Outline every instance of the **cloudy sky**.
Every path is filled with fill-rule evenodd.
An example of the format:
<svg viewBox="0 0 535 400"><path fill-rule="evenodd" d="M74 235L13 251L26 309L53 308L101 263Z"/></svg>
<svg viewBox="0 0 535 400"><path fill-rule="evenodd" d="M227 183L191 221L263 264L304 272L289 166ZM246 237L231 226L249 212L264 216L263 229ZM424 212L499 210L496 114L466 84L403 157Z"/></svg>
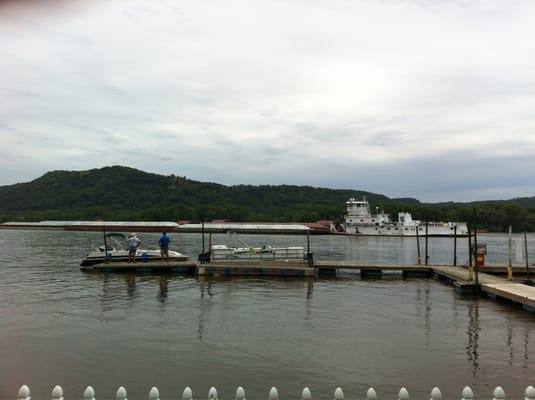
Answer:
<svg viewBox="0 0 535 400"><path fill-rule="evenodd" d="M277 184L284 183L368 190L393 197L408 196L427 201L501 199L535 194L535 1L484 0L261 0L159 0L129 0L53 1L0 1L0 185L30 180L52 169L80 170L118 164L158 173L184 175L193 179L225 183Z"/></svg>

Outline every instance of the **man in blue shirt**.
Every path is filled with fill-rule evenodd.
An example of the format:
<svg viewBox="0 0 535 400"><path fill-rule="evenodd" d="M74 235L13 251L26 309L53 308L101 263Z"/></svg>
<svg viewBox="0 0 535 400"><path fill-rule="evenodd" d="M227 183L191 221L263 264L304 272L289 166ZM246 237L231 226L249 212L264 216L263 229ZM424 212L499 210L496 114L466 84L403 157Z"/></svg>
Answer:
<svg viewBox="0 0 535 400"><path fill-rule="evenodd" d="M162 235L159 240L159 244L161 252L161 261L163 262L165 256L168 265L169 261L169 256L168 254L170 239L166 234L166 232L163 232Z"/></svg>

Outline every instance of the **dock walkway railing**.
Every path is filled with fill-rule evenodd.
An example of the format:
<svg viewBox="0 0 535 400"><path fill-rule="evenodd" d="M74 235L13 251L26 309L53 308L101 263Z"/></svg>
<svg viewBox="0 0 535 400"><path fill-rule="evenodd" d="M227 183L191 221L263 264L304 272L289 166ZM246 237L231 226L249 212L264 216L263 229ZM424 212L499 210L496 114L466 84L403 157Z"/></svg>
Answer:
<svg viewBox="0 0 535 400"><path fill-rule="evenodd" d="M55 386L51 393L51 400L65 400L69 398L80 398L78 397L64 397L63 389L59 386ZM19 389L17 396L17 400L31 400L31 393L28 386L24 385ZM89 385L83 393L82 400L95 400L97 399L95 390ZM461 391L460 400L474 400L474 394L471 388L467 386ZM499 386L493 391L492 400L506 400L505 391ZM524 400L535 400L535 387L529 386L525 389ZM119 387L115 396L115 400L127 400L127 390L123 387ZM439 388L435 386L430 393L430 400L442 400L442 394ZM152 387L149 392L148 397L149 400L160 400L160 394L158 388ZM183 390L182 400L193 400L193 394L191 388L187 387ZM366 395L366 400L377 400L378 396L374 388L368 388ZM245 391L242 387L238 387L235 394L235 400L246 400ZM409 400L409 393L406 388L401 388L398 394L398 400ZM302 391L301 400L312 400L312 394L309 388L305 387ZM279 395L276 388L273 386L269 392L268 400L279 400ZM208 400L218 400L218 394L216 388L212 387L209 391L208 396ZM344 393L341 388L337 388L334 392L334 400L344 400ZM175 398L166 395L165 399ZM105 394L102 398L109 399ZM46 397L38 396L40 400ZM480 400L485 397L479 396Z"/></svg>

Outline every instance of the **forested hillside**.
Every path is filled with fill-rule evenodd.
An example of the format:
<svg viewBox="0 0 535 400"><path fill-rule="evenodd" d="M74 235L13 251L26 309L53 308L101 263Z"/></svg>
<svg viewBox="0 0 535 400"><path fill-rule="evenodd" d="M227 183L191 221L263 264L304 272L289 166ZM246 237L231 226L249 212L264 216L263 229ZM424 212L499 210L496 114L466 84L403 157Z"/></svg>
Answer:
<svg viewBox="0 0 535 400"><path fill-rule="evenodd" d="M161 220L229 218L236 221L252 221L311 222L321 219L340 219L344 213L344 203L350 197L361 198L365 195L372 206L384 207L387 212L410 211L415 218L422 219L450 221L474 221L474 206L477 210L480 227L501 232L511 223L518 230L535 230L535 198L522 198L503 201L493 201L473 203L449 203L427 204L411 198L391 199L383 195L353 190L339 190L289 185L243 185L227 186L219 184L195 181L179 176L165 176L153 174L122 166L115 166L85 171L56 171L50 172L30 182L0 187L0 220L34 221L52 219L68 220L73 219L90 220L95 219L118 220Z"/></svg>

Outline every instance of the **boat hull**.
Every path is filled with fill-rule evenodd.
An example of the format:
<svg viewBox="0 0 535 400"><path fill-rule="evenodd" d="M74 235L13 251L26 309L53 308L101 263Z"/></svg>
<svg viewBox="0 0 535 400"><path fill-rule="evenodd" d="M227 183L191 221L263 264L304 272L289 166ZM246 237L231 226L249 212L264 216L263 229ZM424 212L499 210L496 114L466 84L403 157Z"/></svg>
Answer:
<svg viewBox="0 0 535 400"><path fill-rule="evenodd" d="M80 266L89 266L106 262L128 262L129 256L127 250L115 250L108 252L108 256L106 259L106 254L101 251L95 251L88 254L85 259L81 262ZM135 258L137 262L161 262L161 255L159 250L137 250ZM169 250L169 261L186 261L188 257L178 252Z"/></svg>
<svg viewBox="0 0 535 400"><path fill-rule="evenodd" d="M361 236L377 236L416 237L417 235L422 237L426 235L426 230L425 225L411 226L387 225L380 226L358 225L356 224L346 228L344 234L347 234ZM427 236L432 237L454 237L452 236L462 237L468 235L468 230L465 223L454 224L450 223L436 223L428 225Z"/></svg>

